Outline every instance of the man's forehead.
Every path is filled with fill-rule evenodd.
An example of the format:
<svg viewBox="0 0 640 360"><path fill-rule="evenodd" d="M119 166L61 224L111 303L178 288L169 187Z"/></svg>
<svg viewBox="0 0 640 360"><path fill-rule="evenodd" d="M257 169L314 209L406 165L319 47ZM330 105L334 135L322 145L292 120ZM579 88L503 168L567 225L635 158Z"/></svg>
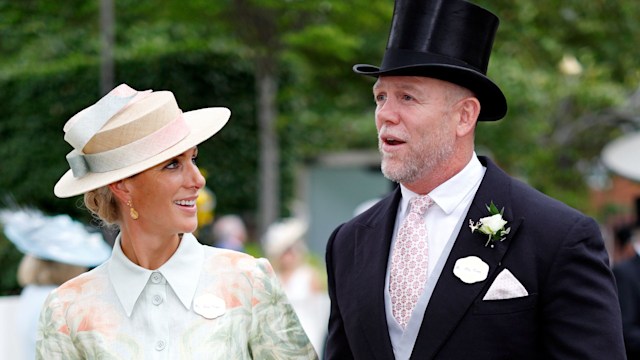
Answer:
<svg viewBox="0 0 640 360"><path fill-rule="evenodd" d="M392 87L400 89L422 89L425 87L447 87L453 85L449 82L433 78L418 76L379 76L373 87L374 90L383 88Z"/></svg>

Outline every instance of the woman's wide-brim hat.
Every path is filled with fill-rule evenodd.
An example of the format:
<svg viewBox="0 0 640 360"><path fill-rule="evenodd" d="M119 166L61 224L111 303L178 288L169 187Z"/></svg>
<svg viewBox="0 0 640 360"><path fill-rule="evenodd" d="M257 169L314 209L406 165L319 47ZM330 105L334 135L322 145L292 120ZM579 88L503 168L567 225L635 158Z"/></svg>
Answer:
<svg viewBox="0 0 640 360"><path fill-rule="evenodd" d="M640 182L640 153L640 132L635 132L623 136L612 141L606 145L602 151L601 156L602 161L607 168L613 172L625 178L633 181Z"/></svg>
<svg viewBox="0 0 640 360"><path fill-rule="evenodd" d="M477 120L486 121L498 120L504 117L507 111L506 98L498 86L486 76L494 38L500 20L486 9L462 0L396 0L390 32L385 53L380 67L366 64L358 64L353 67L355 73L372 76L422 76L447 81L467 88L474 92L481 104L481 111Z"/></svg>
<svg viewBox="0 0 640 360"><path fill-rule="evenodd" d="M101 233L88 231L83 224L74 220L67 215L46 216L36 209L2 209L0 213L0 222L6 236L23 254L27 254L43 260L48 260L71 265L87 267L94 267L109 259L112 248L105 242Z"/></svg>
<svg viewBox="0 0 640 360"><path fill-rule="evenodd" d="M65 139L74 149L66 157L71 168L61 178L54 187L54 194L61 198L69 197L85 193L137 174L181 154L211 137L225 125L230 117L230 110L224 107L213 107L184 112L180 109L172 92L168 91L136 91L124 83L114 89L93 105L81 111L69 120L64 127Z"/></svg>

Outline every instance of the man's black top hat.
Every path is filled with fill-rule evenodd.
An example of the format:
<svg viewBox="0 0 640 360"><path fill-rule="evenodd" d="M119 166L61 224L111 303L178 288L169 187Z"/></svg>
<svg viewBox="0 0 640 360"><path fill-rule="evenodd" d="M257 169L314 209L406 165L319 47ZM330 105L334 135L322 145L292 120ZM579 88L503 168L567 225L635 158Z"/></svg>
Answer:
<svg viewBox="0 0 640 360"><path fill-rule="evenodd" d="M383 75L424 76L452 82L472 90L478 98L481 104L480 120L489 121L502 119L505 115L507 108L506 100L501 90L486 75L493 40L500 20L492 13L476 5L460 0L396 0L387 47L380 67L364 64L358 64L353 67L355 73L377 77Z"/></svg>

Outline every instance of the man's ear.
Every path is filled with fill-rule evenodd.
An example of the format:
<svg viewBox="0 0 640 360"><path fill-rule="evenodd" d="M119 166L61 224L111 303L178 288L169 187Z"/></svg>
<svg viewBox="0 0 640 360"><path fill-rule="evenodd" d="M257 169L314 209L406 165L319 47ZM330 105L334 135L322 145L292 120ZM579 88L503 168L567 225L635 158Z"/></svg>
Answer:
<svg viewBox="0 0 640 360"><path fill-rule="evenodd" d="M127 183L126 184L126 179L109 184L108 186L111 191L117 199L121 201L122 203L126 203L131 200L131 193Z"/></svg>
<svg viewBox="0 0 640 360"><path fill-rule="evenodd" d="M457 126L456 130L459 137L463 137L473 133L475 128L480 111L480 103L476 97L467 97L458 102L458 111L459 117Z"/></svg>

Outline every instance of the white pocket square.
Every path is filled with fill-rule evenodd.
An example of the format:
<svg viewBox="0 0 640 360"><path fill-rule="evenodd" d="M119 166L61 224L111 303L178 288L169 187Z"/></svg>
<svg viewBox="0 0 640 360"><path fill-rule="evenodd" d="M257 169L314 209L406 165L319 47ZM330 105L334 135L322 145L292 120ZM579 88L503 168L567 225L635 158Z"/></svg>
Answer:
<svg viewBox="0 0 640 360"><path fill-rule="evenodd" d="M496 278L482 300L500 300L509 299L528 296L528 292L524 287L510 271L505 268Z"/></svg>

